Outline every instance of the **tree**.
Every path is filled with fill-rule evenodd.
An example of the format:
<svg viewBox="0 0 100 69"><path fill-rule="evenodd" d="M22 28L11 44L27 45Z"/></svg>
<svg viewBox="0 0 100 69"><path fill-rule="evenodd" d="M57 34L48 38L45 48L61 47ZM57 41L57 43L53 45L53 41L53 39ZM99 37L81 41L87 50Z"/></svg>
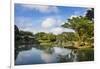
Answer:
<svg viewBox="0 0 100 69"><path fill-rule="evenodd" d="M40 33L35 34L36 39L39 43L40 41L40 45L45 46L52 46L56 40L56 36L54 34L50 33L38 32Z"/></svg>
<svg viewBox="0 0 100 69"><path fill-rule="evenodd" d="M21 31L23 30L19 31L20 35L23 36L34 36L32 32L26 31Z"/></svg>
<svg viewBox="0 0 100 69"><path fill-rule="evenodd" d="M90 8L92 9L87 10L86 16L89 20L93 20L94 18L94 8Z"/></svg>
<svg viewBox="0 0 100 69"><path fill-rule="evenodd" d="M14 25L15 34L19 34L19 30L17 26L18 25Z"/></svg>
<svg viewBox="0 0 100 69"><path fill-rule="evenodd" d="M85 42L87 40L85 39L89 39L93 37L93 33L94 25L93 21L90 20L86 17L78 16L80 17L73 17L72 19L68 19L68 22L62 25L62 27L67 28L73 29L75 32L74 31L76 38L77 36L78 41L77 46L80 46L82 42ZM84 39L85 41L83 41Z"/></svg>
<svg viewBox="0 0 100 69"><path fill-rule="evenodd" d="M62 35L64 36L65 40L70 41L76 40L75 39L75 34L72 32L63 32Z"/></svg>
<svg viewBox="0 0 100 69"><path fill-rule="evenodd" d="M20 40L19 31L18 27L16 26L18 25L14 25L14 29L15 39L16 41Z"/></svg>

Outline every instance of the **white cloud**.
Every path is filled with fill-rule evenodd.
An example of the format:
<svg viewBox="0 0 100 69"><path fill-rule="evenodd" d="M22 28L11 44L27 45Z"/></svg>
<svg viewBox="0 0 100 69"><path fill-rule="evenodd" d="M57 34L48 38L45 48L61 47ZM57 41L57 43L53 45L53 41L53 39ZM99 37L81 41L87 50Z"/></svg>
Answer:
<svg viewBox="0 0 100 69"><path fill-rule="evenodd" d="M34 27L33 23L34 23L32 19L25 17L19 17L15 19L15 23L18 27L20 30L33 32L34 34L39 32L52 33L58 35L56 34L61 34L63 32L73 32L73 30L71 29L64 28L60 27L62 23L60 20L52 17L49 17L44 20L43 21L40 25L43 26L38 28Z"/></svg>
<svg viewBox="0 0 100 69"><path fill-rule="evenodd" d="M17 17L15 20L15 24L19 26L19 28L33 27L32 26L32 21L33 23L32 19L31 19L27 17Z"/></svg>
<svg viewBox="0 0 100 69"><path fill-rule="evenodd" d="M31 5L27 4L29 5L20 5L26 8L34 10L32 9L34 9L42 13L48 13L52 12L57 13L58 12L58 8L56 6L52 6L40 5Z"/></svg>
<svg viewBox="0 0 100 69"><path fill-rule="evenodd" d="M83 12L83 11L78 10L73 12L75 13L71 16L75 17L80 16L85 16L87 12L88 11ZM87 10L89 9L91 8L87 8Z"/></svg>
<svg viewBox="0 0 100 69"><path fill-rule="evenodd" d="M74 32L74 30L66 28L58 27L53 28L49 29L42 29L38 30L33 28L29 28L29 27L21 30L33 32L35 34L39 32L51 33L56 34L54 35L60 34L64 32Z"/></svg>
<svg viewBox="0 0 100 69"><path fill-rule="evenodd" d="M61 34L63 32L74 32L74 30L66 28L58 27L54 28L52 28L50 32L54 34Z"/></svg>
<svg viewBox="0 0 100 69"><path fill-rule="evenodd" d="M32 28L27 27L26 28L22 29L24 28L20 29L24 31L29 31L33 33L37 33L37 32L34 28L30 27Z"/></svg>
<svg viewBox="0 0 100 69"><path fill-rule="evenodd" d="M87 10L91 10L91 8L87 8Z"/></svg>
<svg viewBox="0 0 100 69"><path fill-rule="evenodd" d="M79 17L76 15L71 15L70 18L71 19L74 17Z"/></svg>
<svg viewBox="0 0 100 69"><path fill-rule="evenodd" d="M51 32L55 34L59 34L63 32L63 29L59 27L51 29Z"/></svg>
<svg viewBox="0 0 100 69"><path fill-rule="evenodd" d="M57 21L56 19L52 18L48 18L44 20L41 24L42 28L50 28L56 25Z"/></svg>
<svg viewBox="0 0 100 69"><path fill-rule="evenodd" d="M33 26L32 21L33 23L33 20L27 17L16 17L15 20L15 25L17 25L19 29L19 30L28 31L35 33L36 31Z"/></svg>

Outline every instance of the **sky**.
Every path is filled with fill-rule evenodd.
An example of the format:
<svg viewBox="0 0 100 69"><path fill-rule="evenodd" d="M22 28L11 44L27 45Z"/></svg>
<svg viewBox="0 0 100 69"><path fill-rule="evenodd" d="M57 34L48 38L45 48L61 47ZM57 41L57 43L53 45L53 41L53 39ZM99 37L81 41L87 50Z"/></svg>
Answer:
<svg viewBox="0 0 100 69"><path fill-rule="evenodd" d="M74 32L74 30L66 28L61 27L61 25L65 23L66 21L67 23L67 19L71 19L72 17L83 16L87 13L85 12L90 8L80 7L76 7L60 6L56 6L46 5L42 5L26 4L15 4L14 13L15 26L16 24L17 26L20 30L27 31L29 31L35 34L36 33L41 32L50 33L57 34L61 34L63 32Z"/></svg>

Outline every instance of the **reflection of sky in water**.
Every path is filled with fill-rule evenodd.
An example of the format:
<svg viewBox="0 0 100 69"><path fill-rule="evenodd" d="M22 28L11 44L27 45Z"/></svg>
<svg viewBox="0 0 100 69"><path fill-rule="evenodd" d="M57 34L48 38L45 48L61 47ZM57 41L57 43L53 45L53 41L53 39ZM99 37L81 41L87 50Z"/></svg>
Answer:
<svg viewBox="0 0 100 69"><path fill-rule="evenodd" d="M31 48L33 49L27 51L23 51L19 53L17 59L16 60L16 64L36 64L49 63L56 63L58 61L57 56L58 55L65 55L71 53L71 50L67 49L60 48L56 47L53 48L53 53L51 54L49 54L41 50L35 48Z"/></svg>
<svg viewBox="0 0 100 69"><path fill-rule="evenodd" d="M42 52L41 57L44 61L46 63L50 63L57 62L56 56L52 54L43 53Z"/></svg>
<svg viewBox="0 0 100 69"><path fill-rule="evenodd" d="M16 60L16 64L34 64L43 63L44 61L39 57L41 57L40 53L43 52L34 48L30 49L32 50L27 51L23 51L19 53L17 59Z"/></svg>
<svg viewBox="0 0 100 69"><path fill-rule="evenodd" d="M66 55L66 54L70 54L71 52L71 50L69 49L62 48L58 47L54 47L53 49L55 54Z"/></svg>

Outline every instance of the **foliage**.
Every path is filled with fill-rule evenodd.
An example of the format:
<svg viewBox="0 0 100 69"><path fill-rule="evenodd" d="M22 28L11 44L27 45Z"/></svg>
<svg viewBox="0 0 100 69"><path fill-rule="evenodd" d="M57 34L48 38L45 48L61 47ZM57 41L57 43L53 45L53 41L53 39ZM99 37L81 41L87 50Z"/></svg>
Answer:
<svg viewBox="0 0 100 69"><path fill-rule="evenodd" d="M93 8L89 10L88 9L86 15L84 16L80 16L74 17L70 19L66 20L68 21L66 22L62 25L62 27L74 30L74 32L64 32L60 34L54 35L56 34L51 33L39 32L35 34L31 33L33 32L18 30L20 29L16 26L18 25L15 25L15 50L16 50L15 53L17 53L17 51L21 48L23 47L20 47L16 44L24 44L26 43L31 44L31 43L37 46L39 46L43 48L48 48L49 50L49 47L57 46L69 48L74 49L76 49L77 47L78 51L78 57L79 61L82 61L87 60L85 61L91 60L89 61L94 60L94 49L93 51L94 44L93 46L94 40L94 20L93 22L94 18L94 10ZM61 62L62 60L62 62L66 60L61 57L62 59ZM85 55L83 53L84 51ZM39 45L36 45L37 44ZM91 48L88 48L89 47Z"/></svg>
<svg viewBox="0 0 100 69"><path fill-rule="evenodd" d="M94 25L93 21L90 20L86 17L78 16L80 17L73 17L72 19L68 19L68 22L62 25L62 27L67 28L73 29L75 31L75 35L77 38L75 39L78 39L78 44L80 47L81 43L82 42L91 41L91 38L93 38L94 32ZM80 44L79 45L79 43L80 43Z"/></svg>
<svg viewBox="0 0 100 69"><path fill-rule="evenodd" d="M21 36L26 36L24 35L29 36L33 36L33 33L32 33L28 31L19 31L19 32Z"/></svg>
<svg viewBox="0 0 100 69"><path fill-rule="evenodd" d="M56 36L54 34L50 33L38 32L40 33L35 34L36 38L36 39L40 44L40 45L44 46L42 45L52 46L55 40L56 40Z"/></svg>
<svg viewBox="0 0 100 69"><path fill-rule="evenodd" d="M94 18L94 8L90 8L92 9L87 10L86 16L89 20L93 20Z"/></svg>

